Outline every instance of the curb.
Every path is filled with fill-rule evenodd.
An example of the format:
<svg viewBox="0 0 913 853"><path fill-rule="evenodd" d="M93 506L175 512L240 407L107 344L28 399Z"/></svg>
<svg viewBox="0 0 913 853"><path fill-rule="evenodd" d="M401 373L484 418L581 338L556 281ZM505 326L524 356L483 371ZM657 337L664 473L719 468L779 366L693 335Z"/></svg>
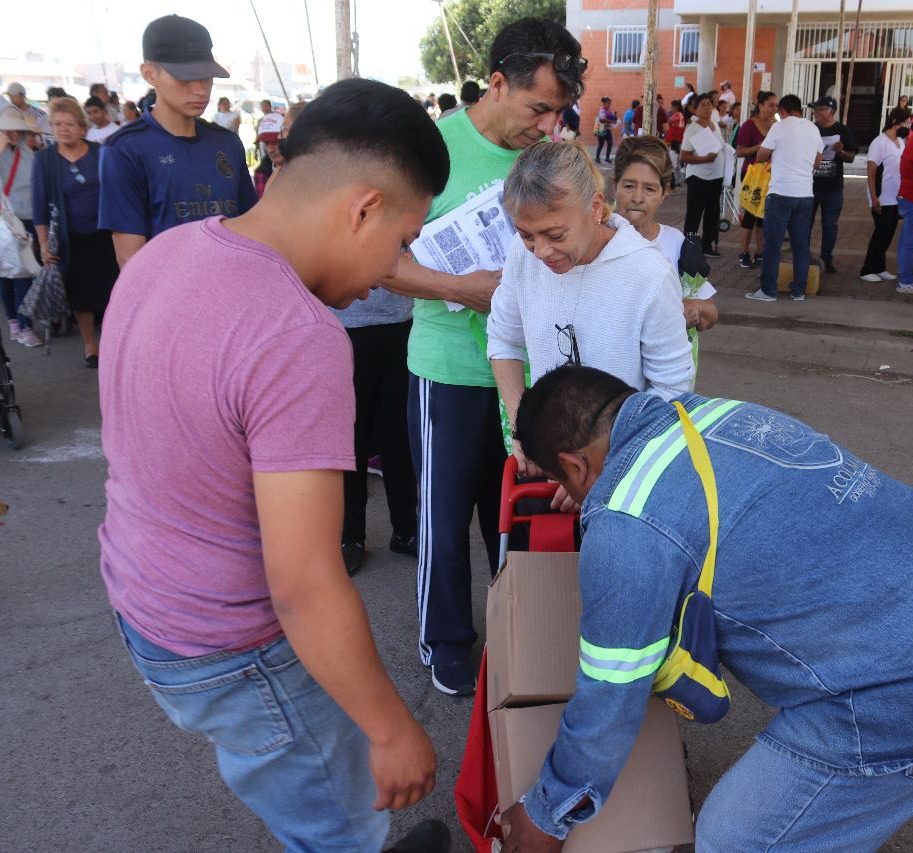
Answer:
<svg viewBox="0 0 913 853"><path fill-rule="evenodd" d="M722 355L736 355L769 361L831 369L877 372L887 364L892 375L913 376L913 337L897 336L887 332L867 329L850 332L848 327L830 326L825 329L803 328L791 329L764 327L748 322L738 322L742 318L725 315L712 330L701 335L700 352Z"/></svg>

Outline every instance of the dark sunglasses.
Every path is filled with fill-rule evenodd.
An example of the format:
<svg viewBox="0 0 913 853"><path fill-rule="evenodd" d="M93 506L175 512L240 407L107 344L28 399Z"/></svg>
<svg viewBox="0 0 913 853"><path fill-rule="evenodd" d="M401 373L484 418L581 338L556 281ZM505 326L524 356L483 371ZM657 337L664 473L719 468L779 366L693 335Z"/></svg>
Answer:
<svg viewBox="0 0 913 853"><path fill-rule="evenodd" d="M571 323L563 327L556 324L555 327L558 332L558 348L568 364L572 364L576 366L581 366L581 361L574 327Z"/></svg>
<svg viewBox="0 0 913 853"><path fill-rule="evenodd" d="M588 60L580 56L576 56L572 54L558 53L536 52L527 53L521 52L514 52L501 59L497 64L498 66L502 65L514 56L520 56L526 58L548 59L552 61L553 68L556 72L563 73L576 68L577 74L582 75L588 65Z"/></svg>

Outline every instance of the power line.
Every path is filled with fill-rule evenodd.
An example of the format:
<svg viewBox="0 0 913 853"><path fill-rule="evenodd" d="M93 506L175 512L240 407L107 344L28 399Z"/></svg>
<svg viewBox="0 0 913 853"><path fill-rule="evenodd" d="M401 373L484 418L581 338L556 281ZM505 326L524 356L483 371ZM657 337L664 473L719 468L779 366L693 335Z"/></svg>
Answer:
<svg viewBox="0 0 913 853"><path fill-rule="evenodd" d="M315 85L319 91L319 83L316 59L314 44L312 34L308 5L308 0L304 0L304 5L308 35L312 60L312 66L314 77Z"/></svg>
<svg viewBox="0 0 913 853"><path fill-rule="evenodd" d="M469 47L475 55L478 61L484 66L484 62L478 51L470 40L461 26L457 17L451 10L451 18Z"/></svg>
<svg viewBox="0 0 913 853"><path fill-rule="evenodd" d="M278 81L283 93L284 98L288 104L292 104L290 99L272 51L255 6L254 0L250 0L250 5L259 27L263 40L271 61Z"/></svg>

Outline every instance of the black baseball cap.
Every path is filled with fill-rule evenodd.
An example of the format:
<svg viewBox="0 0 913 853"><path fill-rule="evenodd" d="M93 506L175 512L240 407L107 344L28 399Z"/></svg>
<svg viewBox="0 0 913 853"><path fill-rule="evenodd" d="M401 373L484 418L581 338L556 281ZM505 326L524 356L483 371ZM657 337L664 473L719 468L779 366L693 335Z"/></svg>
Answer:
<svg viewBox="0 0 913 853"><path fill-rule="evenodd" d="M184 81L230 77L229 73L213 59L212 40L207 29L193 20L173 14L156 19L145 28L142 44L144 61L157 63L176 79Z"/></svg>
<svg viewBox="0 0 913 853"><path fill-rule="evenodd" d="M837 100L830 96L823 96L809 105L812 108L828 107L836 112L838 108Z"/></svg>

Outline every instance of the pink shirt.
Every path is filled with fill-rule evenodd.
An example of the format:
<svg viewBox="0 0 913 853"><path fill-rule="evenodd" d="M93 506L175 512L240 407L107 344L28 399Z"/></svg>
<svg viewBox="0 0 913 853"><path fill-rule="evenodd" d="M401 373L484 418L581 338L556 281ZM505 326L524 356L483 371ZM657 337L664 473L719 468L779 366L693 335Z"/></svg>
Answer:
<svg viewBox="0 0 913 853"><path fill-rule="evenodd" d="M105 318L99 370L103 448L108 461L107 514L100 531L102 573L112 605L146 638L178 654L189 656L254 646L281 633L267 587L253 488L253 473L354 468L353 441L354 405L350 340L337 319L302 283L285 259L268 247L236 235L214 218L170 229L153 239L128 263L117 282Z"/></svg>

